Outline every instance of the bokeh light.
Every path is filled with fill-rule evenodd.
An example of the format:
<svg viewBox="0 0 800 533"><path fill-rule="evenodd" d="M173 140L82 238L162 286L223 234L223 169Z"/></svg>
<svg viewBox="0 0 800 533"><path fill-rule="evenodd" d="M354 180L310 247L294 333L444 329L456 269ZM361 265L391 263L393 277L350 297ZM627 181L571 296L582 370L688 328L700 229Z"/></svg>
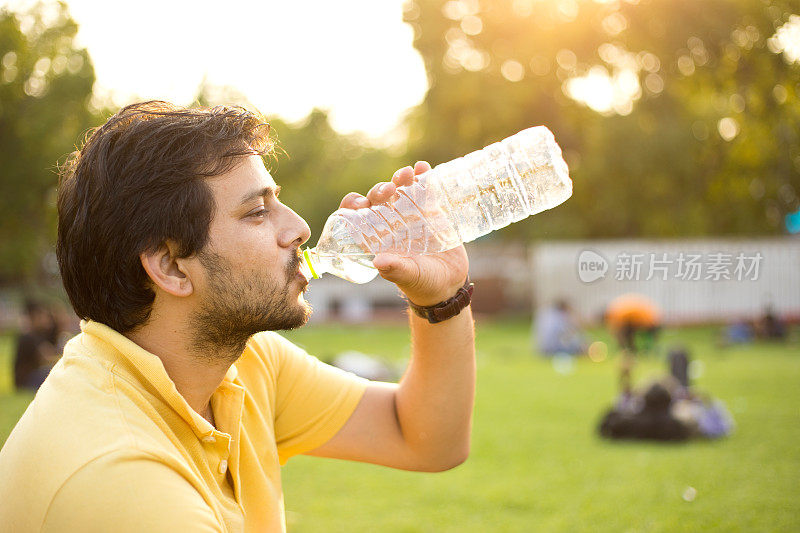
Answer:
<svg viewBox="0 0 800 533"><path fill-rule="evenodd" d="M726 141L731 141L738 135L739 131L739 127L738 123L734 118L730 117L725 117L720 119L718 123L718 131L721 137Z"/></svg>
<svg viewBox="0 0 800 533"><path fill-rule="evenodd" d="M597 65L592 67L586 75L572 78L566 81L563 88L566 95L575 100L602 114L609 114L616 113L622 115L629 115L633 108L633 102L641 96L641 89L636 72L629 69L619 69L612 76L605 67Z"/></svg>
<svg viewBox="0 0 800 533"><path fill-rule="evenodd" d="M479 34L482 30L483 25L481 19L474 15L470 15L463 18L460 25L465 34L473 36Z"/></svg>
<svg viewBox="0 0 800 533"><path fill-rule="evenodd" d="M587 351L589 359L594 362L598 363L602 362L606 360L608 355L608 347L606 343L601 341L595 341L590 344Z"/></svg>
<svg viewBox="0 0 800 533"><path fill-rule="evenodd" d="M565 376L573 374L575 371L575 361L573 356L569 354L565 354L555 354L552 358L552 367L556 373Z"/></svg>
<svg viewBox="0 0 800 533"><path fill-rule="evenodd" d="M697 380L703 377L705 370L705 365L703 361L698 359L694 359L689 363L688 374L691 380Z"/></svg>
<svg viewBox="0 0 800 533"><path fill-rule="evenodd" d="M778 104L783 104L787 101L788 95L788 91L784 86L780 84L776 84L773 89L772 93L775 100Z"/></svg>
<svg viewBox="0 0 800 533"><path fill-rule="evenodd" d="M574 75L565 81L562 88L565 95L599 113L606 115L616 114L627 115L633 111L633 103L642 96L642 87L639 80L639 72L643 70L648 74L644 76L644 86L652 94L661 93L664 89L664 80L658 73L662 64L656 55L646 51L634 53L615 43L603 43L597 49L597 54L606 65L593 65L586 71L580 72L584 67L578 63L577 57L573 51L566 49L560 50L556 55L556 61L560 68L571 73L578 71L580 75Z"/></svg>
<svg viewBox="0 0 800 533"><path fill-rule="evenodd" d="M501 67L501 73L503 77L512 82L517 82L522 80L524 76L524 68L522 64L515 60L506 60Z"/></svg>
<svg viewBox="0 0 800 533"><path fill-rule="evenodd" d="M779 28L771 38L767 40L767 45L772 52L777 53L783 53L785 60L789 63L800 62L800 16L796 15L791 15L786 23Z"/></svg>

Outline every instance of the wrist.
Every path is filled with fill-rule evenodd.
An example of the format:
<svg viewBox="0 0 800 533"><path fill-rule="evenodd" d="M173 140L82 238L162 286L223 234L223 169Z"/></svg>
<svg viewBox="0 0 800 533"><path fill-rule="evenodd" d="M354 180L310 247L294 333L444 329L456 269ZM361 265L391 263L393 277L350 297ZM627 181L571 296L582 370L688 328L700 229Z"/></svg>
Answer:
<svg viewBox="0 0 800 533"><path fill-rule="evenodd" d="M406 290L402 287L399 287L402 295L406 300L415 305L423 307L436 305L456 295L460 288L469 282L469 276L467 275L462 280L454 284L439 289L433 290L428 289Z"/></svg>
<svg viewBox="0 0 800 533"><path fill-rule="evenodd" d="M450 292L448 297L440 298L429 298L436 303L420 304L406 296L410 309L418 316L427 320L431 323L438 323L458 315L463 309L470 305L473 289L473 285L467 276L466 282L455 290Z"/></svg>

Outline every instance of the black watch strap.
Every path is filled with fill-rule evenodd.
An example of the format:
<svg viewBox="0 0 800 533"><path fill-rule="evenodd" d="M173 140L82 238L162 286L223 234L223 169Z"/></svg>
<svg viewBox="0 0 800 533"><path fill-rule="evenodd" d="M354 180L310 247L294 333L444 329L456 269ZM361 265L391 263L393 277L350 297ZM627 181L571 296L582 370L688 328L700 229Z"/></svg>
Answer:
<svg viewBox="0 0 800 533"><path fill-rule="evenodd" d="M409 306L415 314L427 320L431 323L438 323L456 316L465 308L470 304L474 286L467 277L465 284L458 290L455 296L432 306L419 306L408 300Z"/></svg>

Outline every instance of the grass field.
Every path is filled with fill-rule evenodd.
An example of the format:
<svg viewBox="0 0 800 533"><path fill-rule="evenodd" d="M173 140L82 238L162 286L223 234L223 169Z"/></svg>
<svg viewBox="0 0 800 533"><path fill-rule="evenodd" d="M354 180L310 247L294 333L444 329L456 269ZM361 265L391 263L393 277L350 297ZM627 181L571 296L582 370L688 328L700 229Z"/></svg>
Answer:
<svg viewBox="0 0 800 533"><path fill-rule="evenodd" d="M721 441L674 444L605 442L595 435L596 421L615 395L616 362L613 357L600 363L579 359L570 372L557 372L551 361L530 355L527 322L481 324L478 330L478 385L471 456L464 465L442 474L422 474L396 471L381 467L307 457L293 458L283 470L288 529L293 532L588 531L800 531L800 346L759 344L722 350L715 348L713 329L689 329L663 332L661 347L679 343L688 346L703 370L695 384L726 402L737 422L734 435ZM286 335L323 359L350 348L392 360L403 360L409 353L407 331L401 327L358 327L314 326ZM31 396L0 394L0 439L4 440ZM661 374L664 364L654 355L637 367L636 376L641 380ZM9 340L0 345L0 387L8 384Z"/></svg>

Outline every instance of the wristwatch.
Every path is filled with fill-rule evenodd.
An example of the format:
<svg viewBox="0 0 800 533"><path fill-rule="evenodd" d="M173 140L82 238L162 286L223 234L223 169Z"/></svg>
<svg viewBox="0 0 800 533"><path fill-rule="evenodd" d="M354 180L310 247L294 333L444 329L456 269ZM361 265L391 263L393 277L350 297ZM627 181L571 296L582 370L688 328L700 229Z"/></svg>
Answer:
<svg viewBox="0 0 800 533"><path fill-rule="evenodd" d="M419 306L407 299L409 306L416 315L427 320L433 324L441 322L456 316L465 308L470 304L474 286L467 277L464 285L458 289L456 295L435 305L429 306Z"/></svg>

